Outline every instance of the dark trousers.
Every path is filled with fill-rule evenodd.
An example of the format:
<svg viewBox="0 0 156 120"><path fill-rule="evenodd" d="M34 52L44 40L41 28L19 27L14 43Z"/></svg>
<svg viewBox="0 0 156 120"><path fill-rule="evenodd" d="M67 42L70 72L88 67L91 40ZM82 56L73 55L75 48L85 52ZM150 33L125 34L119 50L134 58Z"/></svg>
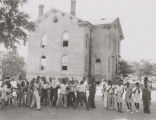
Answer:
<svg viewBox="0 0 156 120"><path fill-rule="evenodd" d="M50 98L53 106L54 106L55 108L56 104L58 98L58 94L56 89L51 89L51 94Z"/></svg>
<svg viewBox="0 0 156 120"><path fill-rule="evenodd" d="M94 92L90 92L89 95L88 99L89 107L94 108L96 108L95 103L95 99L94 101L95 96L95 92L93 91Z"/></svg>
<svg viewBox="0 0 156 120"><path fill-rule="evenodd" d="M18 104L20 108L22 104L24 107L25 103L25 99L24 96L25 98L24 93L19 93L18 96Z"/></svg>
<svg viewBox="0 0 156 120"><path fill-rule="evenodd" d="M81 103L83 101L87 109L88 110L89 110L89 106L87 100L86 93L84 92L78 92L77 95L77 99L75 103L75 108L77 108L80 102Z"/></svg>
<svg viewBox="0 0 156 120"><path fill-rule="evenodd" d="M74 107L73 106L74 103L76 98L74 92L69 92L69 102L68 106L70 107Z"/></svg>
<svg viewBox="0 0 156 120"><path fill-rule="evenodd" d="M144 113L150 113L150 100L143 100L143 103Z"/></svg>
<svg viewBox="0 0 156 120"><path fill-rule="evenodd" d="M48 90L46 89L42 89L42 94L41 99L43 100L41 100L44 105L46 106L48 103Z"/></svg>

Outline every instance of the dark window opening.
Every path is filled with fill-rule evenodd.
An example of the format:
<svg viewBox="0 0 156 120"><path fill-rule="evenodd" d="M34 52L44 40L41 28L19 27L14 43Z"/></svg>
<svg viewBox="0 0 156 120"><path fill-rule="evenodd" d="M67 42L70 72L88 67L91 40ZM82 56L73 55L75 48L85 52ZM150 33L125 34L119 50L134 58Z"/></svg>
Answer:
<svg viewBox="0 0 156 120"><path fill-rule="evenodd" d="M96 63L100 63L102 61L100 59L96 59Z"/></svg>
<svg viewBox="0 0 156 120"><path fill-rule="evenodd" d="M42 65L41 66L41 70L45 70L46 67Z"/></svg>
<svg viewBox="0 0 156 120"><path fill-rule="evenodd" d="M68 47L68 41L63 41L63 47Z"/></svg>
<svg viewBox="0 0 156 120"><path fill-rule="evenodd" d="M42 48L45 48L45 45L41 45Z"/></svg>
<svg viewBox="0 0 156 120"><path fill-rule="evenodd" d="M69 68L66 66L62 66L62 70L67 70Z"/></svg>
<svg viewBox="0 0 156 120"><path fill-rule="evenodd" d="M56 17L55 16L53 21L56 23L58 22L58 18Z"/></svg>
<svg viewBox="0 0 156 120"><path fill-rule="evenodd" d="M46 56L42 56L42 59L46 59Z"/></svg>

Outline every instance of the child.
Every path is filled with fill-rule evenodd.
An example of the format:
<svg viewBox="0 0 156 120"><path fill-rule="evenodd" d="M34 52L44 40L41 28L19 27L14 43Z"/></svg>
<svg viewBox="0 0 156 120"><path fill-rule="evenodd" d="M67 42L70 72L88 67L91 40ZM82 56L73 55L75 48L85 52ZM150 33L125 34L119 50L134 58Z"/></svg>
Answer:
<svg viewBox="0 0 156 120"><path fill-rule="evenodd" d="M115 104L114 91L115 88L112 86L112 81L109 81L108 85L109 83L109 89L107 90L108 94L107 96L108 102L107 101L108 105L108 110L111 109L115 110Z"/></svg>
<svg viewBox="0 0 156 120"><path fill-rule="evenodd" d="M130 83L128 82L127 81L125 90L126 92L125 101L127 105L128 110L126 111L131 111L131 113L133 113L132 108L132 103L131 105L132 99L132 88L130 87Z"/></svg>
<svg viewBox="0 0 156 120"><path fill-rule="evenodd" d="M119 85L116 87L117 101L118 112L121 112L122 114L122 97L124 92L124 88L122 84L123 84L123 81L121 81L117 84Z"/></svg>
<svg viewBox="0 0 156 120"><path fill-rule="evenodd" d="M140 104L139 105L141 98L141 91L138 81L135 85L137 86L133 89L133 100L136 108L136 112L139 112L139 108Z"/></svg>

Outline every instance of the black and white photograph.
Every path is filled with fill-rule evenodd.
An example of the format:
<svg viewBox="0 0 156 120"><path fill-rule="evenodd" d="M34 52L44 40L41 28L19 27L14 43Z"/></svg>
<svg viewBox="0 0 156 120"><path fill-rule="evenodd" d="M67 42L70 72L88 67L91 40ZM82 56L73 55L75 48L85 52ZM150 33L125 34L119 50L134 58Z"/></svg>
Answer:
<svg viewBox="0 0 156 120"><path fill-rule="evenodd" d="M155 120L156 118L156 28L156 0L0 0L0 120Z"/></svg>

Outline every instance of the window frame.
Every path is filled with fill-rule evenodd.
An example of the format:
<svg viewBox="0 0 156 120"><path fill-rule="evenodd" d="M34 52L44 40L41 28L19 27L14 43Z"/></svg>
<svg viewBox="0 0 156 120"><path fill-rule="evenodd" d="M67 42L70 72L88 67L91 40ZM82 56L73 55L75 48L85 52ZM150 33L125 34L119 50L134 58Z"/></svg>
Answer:
<svg viewBox="0 0 156 120"><path fill-rule="evenodd" d="M48 37L46 33L43 33L41 37L41 41L40 46L42 48L46 48L46 47L48 44ZM43 40L43 37L46 36L46 41ZM47 44L42 44L45 43Z"/></svg>
<svg viewBox="0 0 156 120"><path fill-rule="evenodd" d="M40 59L40 70L42 71L46 71L46 66L47 68L46 64L47 58L45 55L42 55ZM42 59L45 59L45 65L42 64Z"/></svg>
<svg viewBox="0 0 156 120"><path fill-rule="evenodd" d="M68 31L64 31L62 35L62 47L69 47L69 42L70 36Z"/></svg>
<svg viewBox="0 0 156 120"><path fill-rule="evenodd" d="M61 70L64 71L68 71L68 56L67 55L63 55L61 61ZM66 70L62 68L65 67L66 67Z"/></svg>

